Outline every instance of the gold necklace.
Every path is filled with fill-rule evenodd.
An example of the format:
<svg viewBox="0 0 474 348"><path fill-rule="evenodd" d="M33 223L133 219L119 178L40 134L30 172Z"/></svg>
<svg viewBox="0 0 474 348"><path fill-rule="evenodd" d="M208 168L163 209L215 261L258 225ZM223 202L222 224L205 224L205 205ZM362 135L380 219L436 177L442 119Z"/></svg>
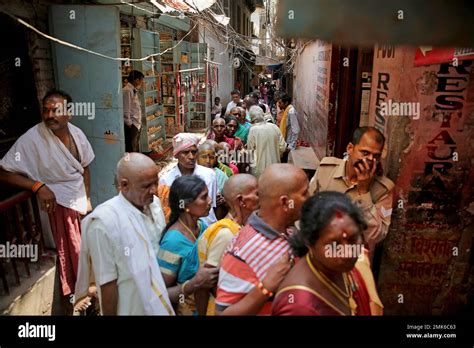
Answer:
<svg viewBox="0 0 474 348"><path fill-rule="evenodd" d="M351 309L352 315L356 314L357 307L357 303L355 301L353 297L353 289L355 289L355 286L353 281L351 277L346 273L343 274L346 290L349 295L349 305Z"/></svg>
<svg viewBox="0 0 474 348"><path fill-rule="evenodd" d="M348 282L346 274L343 274L344 285L346 289L346 294L335 284L314 266L310 258L308 253L306 259L307 263L311 270L318 280L320 280L342 304L349 307L352 315L355 315L357 307L355 300L353 299L352 292L349 287L347 283Z"/></svg>
<svg viewBox="0 0 474 348"><path fill-rule="evenodd" d="M318 271L312 263L310 258L308 254L307 256L307 262L312 272L337 298L341 300L341 302L346 303L346 299L350 296L348 294L343 292L340 288L324 275L322 272ZM346 286L345 280L344 278L344 282Z"/></svg>
<svg viewBox="0 0 474 348"><path fill-rule="evenodd" d="M197 240L196 237L193 232L181 219L182 218L178 218L179 221L182 225L187 231L189 233L190 233L194 240L195 241Z"/></svg>
<svg viewBox="0 0 474 348"><path fill-rule="evenodd" d="M347 292L342 291L339 286L332 281L322 272L316 269L312 263L311 262L310 268L314 269L315 272L317 272L317 274L324 278L325 282L325 284L329 284L328 283L337 291L343 296L346 298L349 298L349 293L346 281L346 274L343 274L343 278L346 291Z"/></svg>

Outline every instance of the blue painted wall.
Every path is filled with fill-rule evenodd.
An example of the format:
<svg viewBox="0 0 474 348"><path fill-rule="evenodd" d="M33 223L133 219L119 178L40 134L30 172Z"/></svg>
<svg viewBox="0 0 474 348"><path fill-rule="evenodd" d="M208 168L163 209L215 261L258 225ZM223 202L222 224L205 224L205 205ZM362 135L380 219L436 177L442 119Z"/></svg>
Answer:
<svg viewBox="0 0 474 348"><path fill-rule="evenodd" d="M90 168L91 172L91 196L93 207L112 197L117 193L114 184L114 179L116 164L125 151L124 138L122 92L120 62L104 58L56 43L52 43L54 70L56 87L69 93L75 102L95 103L95 117L75 116L71 122L82 129L88 138L94 150L96 157ZM97 6L53 5L50 9L50 33L55 37L74 44L115 58L120 56L120 46L119 35L120 29L119 10L113 6Z"/></svg>

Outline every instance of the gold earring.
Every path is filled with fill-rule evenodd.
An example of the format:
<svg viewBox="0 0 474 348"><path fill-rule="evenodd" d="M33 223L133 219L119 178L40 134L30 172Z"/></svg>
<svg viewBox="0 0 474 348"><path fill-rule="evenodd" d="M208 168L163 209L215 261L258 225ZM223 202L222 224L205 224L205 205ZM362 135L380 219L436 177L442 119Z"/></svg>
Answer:
<svg viewBox="0 0 474 348"><path fill-rule="evenodd" d="M308 248L310 257L313 258L313 254L312 249Z"/></svg>
<svg viewBox="0 0 474 348"><path fill-rule="evenodd" d="M188 214L190 210L189 209L189 208L186 208L185 210Z"/></svg>

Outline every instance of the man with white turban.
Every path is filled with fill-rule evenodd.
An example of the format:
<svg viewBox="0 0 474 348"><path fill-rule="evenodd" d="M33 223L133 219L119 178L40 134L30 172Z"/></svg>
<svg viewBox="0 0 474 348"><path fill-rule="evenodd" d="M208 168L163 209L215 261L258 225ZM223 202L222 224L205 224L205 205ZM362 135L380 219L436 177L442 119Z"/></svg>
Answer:
<svg viewBox="0 0 474 348"><path fill-rule="evenodd" d="M204 180L207 186L210 198L212 199L212 207L216 208L217 182L216 174L213 170L197 164L197 157L199 137L191 133L178 133L173 139L173 154L178 160L178 164L172 169L161 177L159 181L159 185L157 194L161 201L167 222L169 220L170 212L169 204L168 200L169 196L170 188L175 179L184 175L195 175ZM213 208L211 209L208 216L202 219L209 225L217 221Z"/></svg>

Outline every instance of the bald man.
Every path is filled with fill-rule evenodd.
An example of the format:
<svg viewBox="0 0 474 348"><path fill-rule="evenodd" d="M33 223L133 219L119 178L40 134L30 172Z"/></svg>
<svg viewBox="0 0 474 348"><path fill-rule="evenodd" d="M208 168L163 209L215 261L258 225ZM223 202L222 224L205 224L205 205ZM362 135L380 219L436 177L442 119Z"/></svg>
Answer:
<svg viewBox="0 0 474 348"><path fill-rule="evenodd" d="M225 184L223 192L225 200L229 208L229 212L224 218L209 226L203 234L198 244L198 252L201 265L205 263L215 267L219 267L225 250L228 246L233 238L246 223L249 217L258 207L259 201L257 189L258 185L257 179L253 176L249 174L237 174L229 179ZM210 292L207 290L195 295L198 312L202 315L214 315L214 296L209 302Z"/></svg>
<svg viewBox="0 0 474 348"><path fill-rule="evenodd" d="M82 241L78 277L76 288L76 302L83 299L91 282L95 282L97 286L102 315L174 315L164 282L156 260L160 238L165 225L165 218L158 199L155 195L158 184L158 168L151 159L141 153L127 153L117 164L117 179L121 191L118 195L100 205L82 221Z"/></svg>
<svg viewBox="0 0 474 348"><path fill-rule="evenodd" d="M251 214L246 224L232 241L225 253L221 264L216 301L216 314L231 315L270 315L273 294L292 266L292 258L289 254L290 246L287 240L287 231L300 217L300 211L304 201L309 197L308 190L309 183L305 174L301 169L289 164L273 164L266 168L260 177L258 183L259 207L258 211Z"/></svg>

